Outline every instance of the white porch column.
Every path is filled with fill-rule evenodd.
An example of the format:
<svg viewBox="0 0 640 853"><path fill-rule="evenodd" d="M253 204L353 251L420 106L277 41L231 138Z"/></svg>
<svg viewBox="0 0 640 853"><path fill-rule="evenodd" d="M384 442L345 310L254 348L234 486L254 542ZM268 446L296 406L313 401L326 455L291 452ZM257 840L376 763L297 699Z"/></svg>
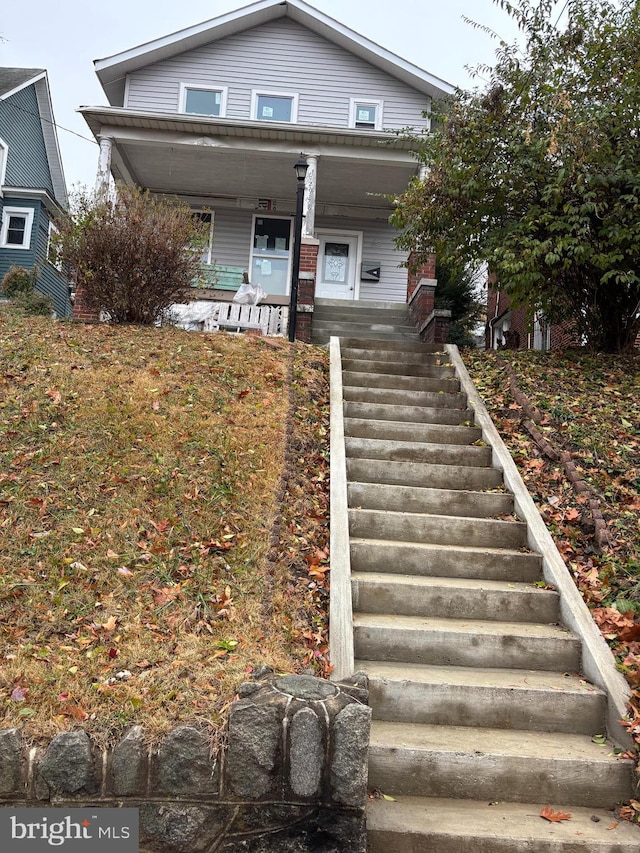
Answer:
<svg viewBox="0 0 640 853"><path fill-rule="evenodd" d="M419 177L421 181L426 179L428 175L429 171L427 166L423 164L420 164L419 169Z"/></svg>
<svg viewBox="0 0 640 853"><path fill-rule="evenodd" d="M112 141L111 137L100 137L100 143L99 158L95 189L96 196L103 200L108 199L111 175L111 167Z"/></svg>
<svg viewBox="0 0 640 853"><path fill-rule="evenodd" d="M308 155L306 159L308 163L308 170L305 179L305 189L303 205L303 224L302 237L314 237L315 223L316 195L318 155Z"/></svg>

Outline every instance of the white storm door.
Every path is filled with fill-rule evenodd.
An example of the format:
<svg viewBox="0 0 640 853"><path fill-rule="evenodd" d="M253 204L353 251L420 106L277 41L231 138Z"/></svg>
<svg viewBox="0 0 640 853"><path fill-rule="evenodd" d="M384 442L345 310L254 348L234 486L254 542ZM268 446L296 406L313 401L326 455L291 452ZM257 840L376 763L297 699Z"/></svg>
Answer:
<svg viewBox="0 0 640 853"><path fill-rule="evenodd" d="M357 236L336 234L319 234L319 243L318 264L315 295L321 298L326 298L352 300L355 296L358 256L359 240Z"/></svg>

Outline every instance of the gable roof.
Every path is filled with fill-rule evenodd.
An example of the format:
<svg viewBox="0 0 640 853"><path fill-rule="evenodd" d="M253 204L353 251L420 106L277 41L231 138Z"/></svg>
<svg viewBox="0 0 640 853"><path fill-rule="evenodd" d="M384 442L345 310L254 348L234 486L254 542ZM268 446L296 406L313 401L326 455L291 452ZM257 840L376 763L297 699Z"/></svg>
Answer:
<svg viewBox="0 0 640 853"><path fill-rule="evenodd" d="M66 185L58 141L47 74L46 69L20 68L1 67L0 72L0 101L7 100L28 86L34 85L48 164L54 191L55 200L61 207L66 207L68 203Z"/></svg>
<svg viewBox="0 0 640 853"><path fill-rule="evenodd" d="M123 103L126 75L146 66L283 17L288 17L312 31L425 94L437 98L454 91L454 86L397 56L300 0L259 0L253 4L103 59L96 60L94 64L97 75L111 104L116 105Z"/></svg>

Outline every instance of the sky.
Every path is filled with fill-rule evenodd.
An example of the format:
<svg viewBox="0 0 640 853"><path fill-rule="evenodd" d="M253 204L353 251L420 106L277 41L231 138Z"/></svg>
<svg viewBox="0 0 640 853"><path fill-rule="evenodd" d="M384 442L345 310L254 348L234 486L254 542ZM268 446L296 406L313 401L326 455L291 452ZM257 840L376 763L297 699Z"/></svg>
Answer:
<svg viewBox="0 0 640 853"><path fill-rule="evenodd" d="M94 61L248 5L246 0L113 0L101 3L89 0L33 0L28 4L3 2L0 22L0 66L47 68L67 186L71 190L79 185L94 186L99 149L83 119L76 111L80 105L106 105L107 101L93 70ZM475 85L465 68L492 62L497 42L480 29L465 22L464 16L491 29L510 42L517 35L513 23L491 0L311 0L310 5L408 61L457 86L468 87Z"/></svg>

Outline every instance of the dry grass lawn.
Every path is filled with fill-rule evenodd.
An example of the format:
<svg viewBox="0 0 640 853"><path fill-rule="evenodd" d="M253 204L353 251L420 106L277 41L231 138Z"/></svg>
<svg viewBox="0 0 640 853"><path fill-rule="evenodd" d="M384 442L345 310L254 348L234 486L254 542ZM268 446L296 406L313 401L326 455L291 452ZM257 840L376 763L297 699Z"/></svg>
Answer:
<svg viewBox="0 0 640 853"><path fill-rule="evenodd" d="M308 587L286 577L293 561L272 548L274 523L280 518L290 376L305 376L305 384L316 385L306 416L293 420L293 434L310 430L316 439L324 434L322 389L326 387L326 357L318 349L298 346L294 357L289 345L248 336L204 335L169 329L75 325L38 318L18 319L6 309L0 313L0 604L2 727L20 725L31 738L46 737L79 724L105 742L136 722L155 737L180 721L199 722L215 730L245 673L263 661L284 672L310 664L309 643L302 640ZM286 598L273 593L288 582L293 592ZM326 507L319 499L316 522L320 527ZM311 552L316 542L305 542L303 548Z"/></svg>

